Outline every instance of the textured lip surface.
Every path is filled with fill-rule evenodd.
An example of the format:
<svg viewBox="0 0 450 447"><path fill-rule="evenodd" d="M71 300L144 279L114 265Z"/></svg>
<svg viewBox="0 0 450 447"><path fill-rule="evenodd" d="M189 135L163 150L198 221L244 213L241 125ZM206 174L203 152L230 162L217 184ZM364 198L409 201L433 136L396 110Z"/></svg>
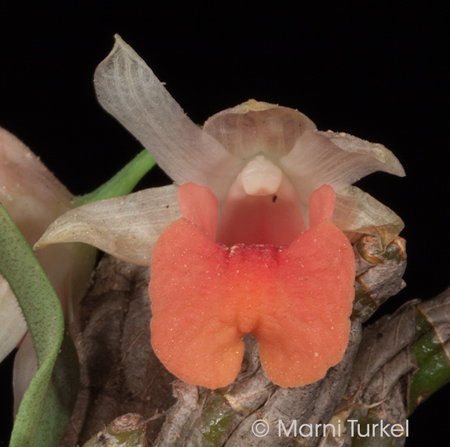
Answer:
<svg viewBox="0 0 450 447"><path fill-rule="evenodd" d="M169 226L157 242L153 254L150 294L152 304L151 339L153 348L168 370L184 381L213 389L225 386L234 381L240 369L244 351L243 336L250 331L258 341L262 366L268 376L274 383L284 387L302 386L321 379L329 368L341 360L347 346L350 327L349 317L353 302L354 262L353 251L347 238L329 219L335 192L329 187L319 189L312 199L316 225L303 233L288 247L238 244L232 247L214 243L210 235L206 233L200 221L193 223L184 217Z"/></svg>

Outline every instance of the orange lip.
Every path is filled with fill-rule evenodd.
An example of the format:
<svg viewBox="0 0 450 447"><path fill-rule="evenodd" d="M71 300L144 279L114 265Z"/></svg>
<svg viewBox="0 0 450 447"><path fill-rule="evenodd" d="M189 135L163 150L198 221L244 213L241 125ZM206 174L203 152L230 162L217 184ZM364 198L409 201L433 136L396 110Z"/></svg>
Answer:
<svg viewBox="0 0 450 447"><path fill-rule="evenodd" d="M309 207L312 227L296 238L288 247L238 244L230 248L214 242L204 228L211 223L209 213L191 213L191 221L183 217L169 226L159 239L154 249L151 271L150 295L152 303L151 342L156 353L168 370L185 382L214 389L225 386L234 381L240 369L244 351L243 336L250 331L258 341L261 363L267 375L274 383L283 387L303 386L321 379L330 367L338 363L342 358L348 343L355 271L353 251L347 237L329 219L333 211L335 195L331 187L325 185L312 194ZM190 188L193 193L198 185L186 184L186 191L180 190L180 198Z"/></svg>

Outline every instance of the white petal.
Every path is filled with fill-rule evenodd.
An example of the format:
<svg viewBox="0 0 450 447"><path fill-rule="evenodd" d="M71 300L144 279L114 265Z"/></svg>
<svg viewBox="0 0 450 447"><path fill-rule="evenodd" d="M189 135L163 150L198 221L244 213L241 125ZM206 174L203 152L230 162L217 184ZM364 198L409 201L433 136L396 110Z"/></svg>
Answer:
<svg viewBox="0 0 450 447"><path fill-rule="evenodd" d="M14 362L13 379L14 403L14 409L13 413L15 418L19 409L20 404L25 393L30 383L37 371L37 359L33 341L30 333L28 332L16 355Z"/></svg>
<svg viewBox="0 0 450 447"><path fill-rule="evenodd" d="M140 265L150 265L152 249L158 238L167 226L182 216L178 206L177 197L177 186L171 185L165 187L149 189L125 196L96 202L77 208L66 213L55 221L47 230L34 248L40 248L50 244L65 242L83 242L94 246L125 261Z"/></svg>
<svg viewBox="0 0 450 447"><path fill-rule="evenodd" d="M357 187L351 186L337 193L337 198L336 205L332 220L340 228L346 232L352 242L359 238L361 234L369 234L374 235L380 238L383 246L388 245L400 232L404 227L403 221L390 209Z"/></svg>
<svg viewBox="0 0 450 447"><path fill-rule="evenodd" d="M342 132L341 133L330 131L324 132L318 132L322 135L326 137L337 146L347 152L361 155L365 155L369 157L368 160L373 159L379 161L380 165L375 164L374 167L380 166L383 169L378 169L401 177L405 177L405 172L399 161L392 152L383 145L378 143L372 143L354 136ZM374 172L370 166L367 170L367 174Z"/></svg>
<svg viewBox="0 0 450 447"><path fill-rule="evenodd" d="M1 274L0 277L0 362L15 348L23 337L27 330L27 326L18 303L8 283Z"/></svg>
<svg viewBox="0 0 450 447"><path fill-rule="evenodd" d="M375 171L382 171L401 176L405 175L403 168L395 156L381 144L374 144L350 135L331 132L306 131L300 138L291 152L279 160L279 164L285 173L294 185L302 203L306 204L312 191L324 184L329 184L338 192L363 177Z"/></svg>
<svg viewBox="0 0 450 447"><path fill-rule="evenodd" d="M116 43L110 54L97 68L94 79L95 86L100 104L135 136L150 152L162 169L177 183L193 182L210 188L220 201L224 199L229 186L242 168L242 161L227 152L214 138L199 129L187 116L150 69L131 47L116 35Z"/></svg>
<svg viewBox="0 0 450 447"><path fill-rule="evenodd" d="M307 130L315 130L316 126L310 119L297 110L268 103L250 100L235 107L224 110L212 116L205 122L203 130L214 137L218 141L230 152L242 158L248 158L257 153L262 152L279 157L285 155L291 151L299 137Z"/></svg>

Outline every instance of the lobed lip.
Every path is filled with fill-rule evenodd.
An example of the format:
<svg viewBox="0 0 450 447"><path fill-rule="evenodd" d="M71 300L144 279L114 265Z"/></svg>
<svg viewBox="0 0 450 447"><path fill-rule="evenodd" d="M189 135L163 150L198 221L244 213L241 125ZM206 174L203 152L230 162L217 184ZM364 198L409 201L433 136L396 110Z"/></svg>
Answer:
<svg viewBox="0 0 450 447"><path fill-rule="evenodd" d="M214 237L206 230L212 218L217 219L217 207L207 208L208 199L204 201L201 212L192 213L189 204L199 193L204 195L206 188L193 184L184 184L179 189L180 208L187 211L185 216L169 226L159 239L154 249L149 290L152 304L151 341L154 351L169 371L188 383L215 389L232 383L239 372L244 350L243 336L250 332L257 340L262 366L268 376L275 384L285 387L303 386L323 378L329 368L341 360L347 346L350 327L349 319L354 293L355 266L352 248L348 239L330 220L335 202L335 192L328 184L313 193L310 203L310 230L305 231L286 247L263 244L239 244L229 247L214 242Z"/></svg>

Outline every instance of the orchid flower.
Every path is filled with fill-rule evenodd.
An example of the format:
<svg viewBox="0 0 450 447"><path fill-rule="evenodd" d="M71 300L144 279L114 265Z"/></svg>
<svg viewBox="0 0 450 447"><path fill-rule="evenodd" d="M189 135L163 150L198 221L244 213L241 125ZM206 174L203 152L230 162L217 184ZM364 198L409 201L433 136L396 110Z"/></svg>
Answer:
<svg viewBox="0 0 450 447"><path fill-rule="evenodd" d="M250 333L257 339L262 367L273 382L283 387L301 386L322 379L329 368L341 360L348 343L355 274L354 258L351 243L362 234L375 234L379 239L381 247L393 240L403 227L402 221L389 209L351 184L365 175L380 170L401 176L405 173L395 156L382 145L370 143L346 134L318 131L311 120L296 110L253 100L211 116L201 129L191 121L142 59L118 35L113 50L95 71L95 87L101 105L136 136L176 184L164 187L148 189L125 197L97 202L68 212L50 226L37 247L59 242L86 242L131 263L151 266L150 296L152 309L151 342L155 352L167 369L185 382L214 389L235 381L243 358L245 334Z"/></svg>
<svg viewBox="0 0 450 447"><path fill-rule="evenodd" d="M73 196L26 146L14 136L0 127L0 201L17 226L31 245L37 241L51 222L74 206ZM53 246L39 252L37 256L58 294L68 319L70 311L70 303L80 298L84 294L95 260L95 253L91 247L75 246ZM17 301L7 281L0 274L0 362L23 340L27 330L27 326ZM31 337L27 336L21 346L15 360L14 381L15 402L16 410L27 387L37 368L36 358Z"/></svg>

